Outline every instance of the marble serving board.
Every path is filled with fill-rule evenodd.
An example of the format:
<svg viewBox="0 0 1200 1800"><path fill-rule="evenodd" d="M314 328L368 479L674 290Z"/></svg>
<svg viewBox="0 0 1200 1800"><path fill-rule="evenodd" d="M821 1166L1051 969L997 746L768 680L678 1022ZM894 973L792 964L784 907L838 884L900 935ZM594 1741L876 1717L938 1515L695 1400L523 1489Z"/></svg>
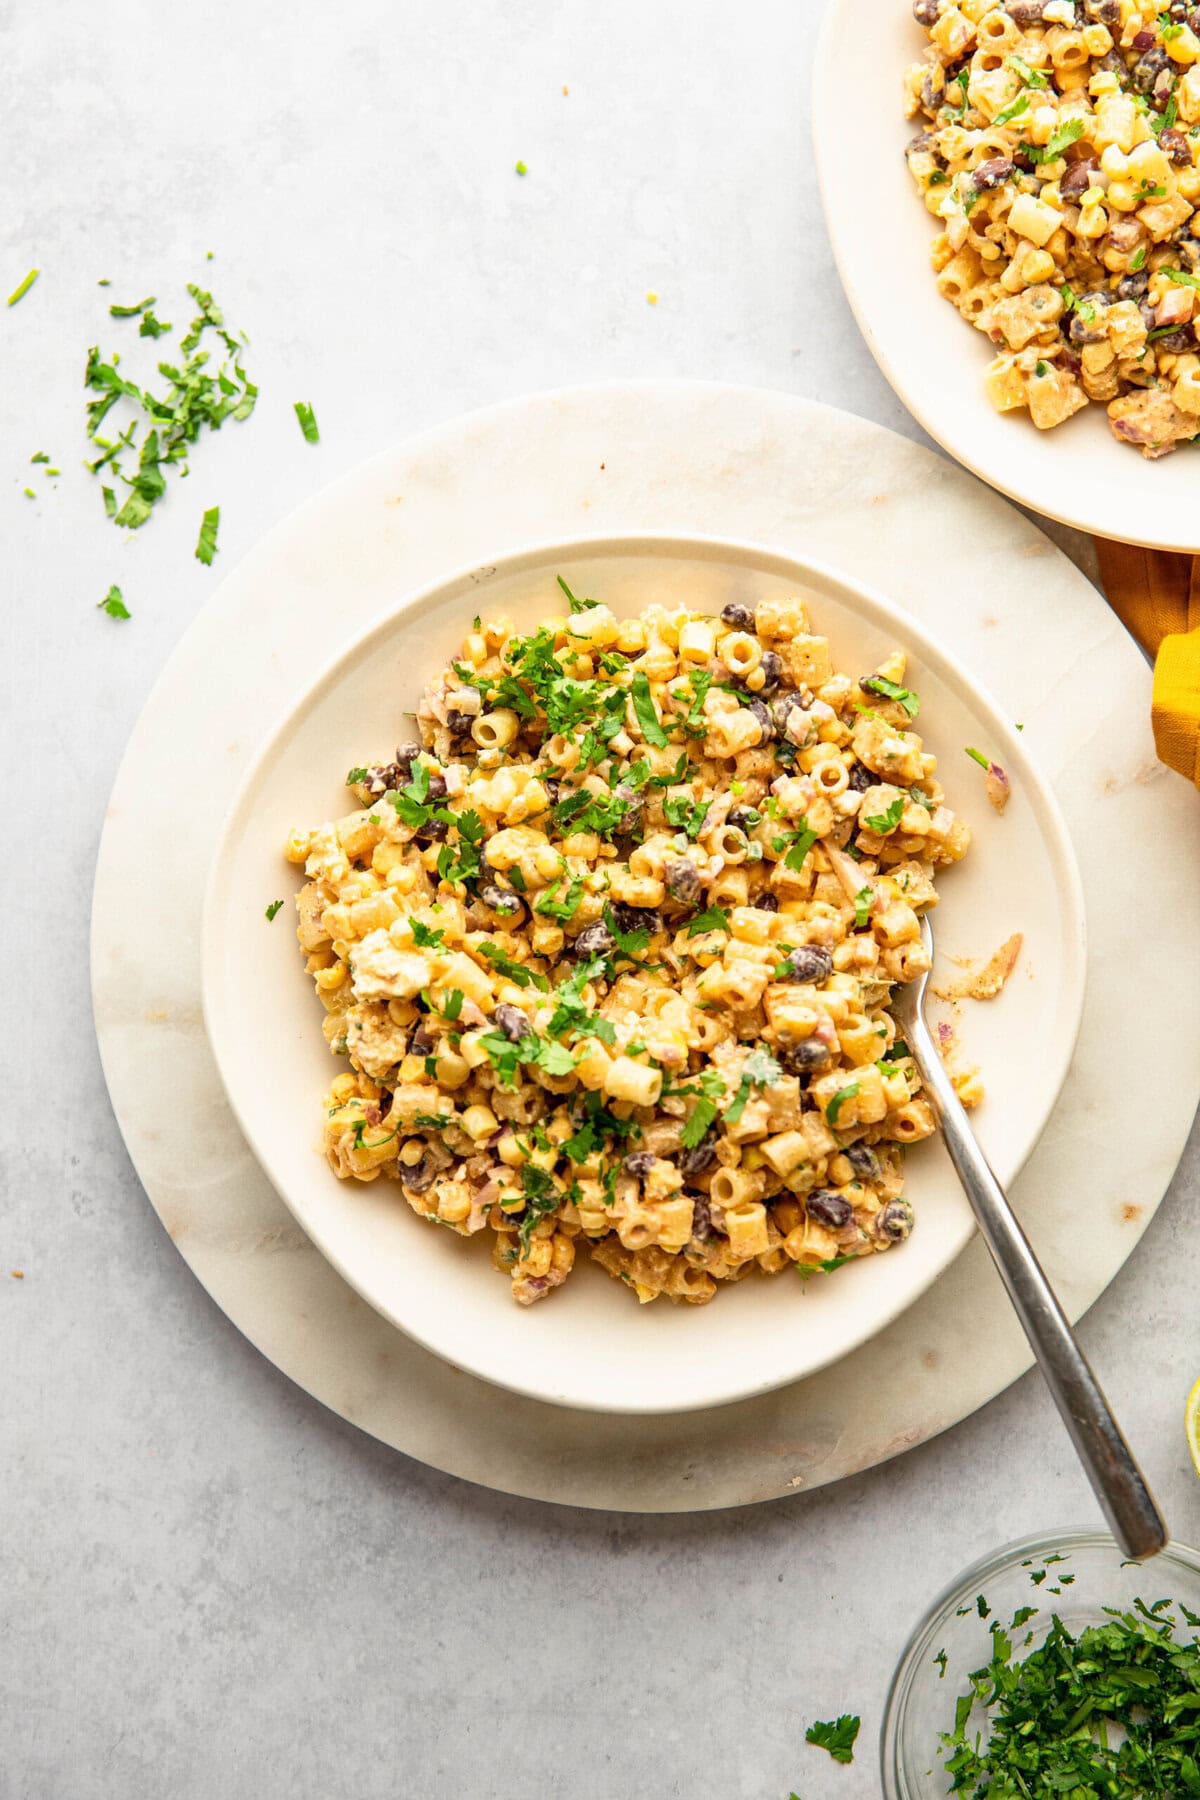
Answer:
<svg viewBox="0 0 1200 1800"><path fill-rule="evenodd" d="M242 772L268 725L344 642L408 591L450 570L530 543L595 532L678 531L730 536L818 558L893 595L1009 705L1063 805L1082 870L1089 930L1089 987L1083 1029L1062 1099L1013 1196L1070 1314L1077 1317L1114 1278L1155 1212L1180 1155L1200 1092L1200 1019L1179 979L1200 933L1200 804L1194 791L1156 763L1149 728L1149 670L1087 577L1023 514L943 459L871 423L780 393L694 383L619 383L540 395L457 420L372 460L284 523L224 581L179 646L138 721L113 791L99 856L93 922L93 994L101 1053L117 1116L148 1196L188 1265L233 1323L286 1374L345 1418L420 1461L502 1490L575 1505L641 1511L696 1510L754 1501L843 1478L920 1443L1000 1393L1032 1360L977 1239L928 1294L860 1350L820 1376L748 1402L670 1418L584 1415L513 1396L440 1362L394 1329L354 1294L311 1245L259 1169L231 1116L208 1049L200 1015L198 925L211 848ZM1112 1048L1134 989L1144 1054L1115 1061ZM188 793L187 829L179 830L178 792Z"/></svg>

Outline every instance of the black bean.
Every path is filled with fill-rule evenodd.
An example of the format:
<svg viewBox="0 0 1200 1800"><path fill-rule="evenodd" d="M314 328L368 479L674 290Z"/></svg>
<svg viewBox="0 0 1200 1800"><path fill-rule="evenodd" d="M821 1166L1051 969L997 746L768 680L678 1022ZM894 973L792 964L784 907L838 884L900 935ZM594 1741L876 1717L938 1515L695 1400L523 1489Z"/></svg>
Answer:
<svg viewBox="0 0 1200 1800"><path fill-rule="evenodd" d="M410 764L420 755L422 746L418 743L413 741L407 741L397 746L395 754L397 762Z"/></svg>
<svg viewBox="0 0 1200 1800"><path fill-rule="evenodd" d="M623 902L614 902L612 909L617 926L621 933L629 935L641 931L647 931L652 934L659 930L661 923L660 916L657 910L637 907Z"/></svg>
<svg viewBox="0 0 1200 1800"><path fill-rule="evenodd" d="M1159 352L1169 352L1175 354L1182 354L1195 348L1195 341L1191 328L1185 326L1155 341L1155 349Z"/></svg>
<svg viewBox="0 0 1200 1800"><path fill-rule="evenodd" d="M1159 133L1158 142L1173 164L1186 167L1191 165L1192 160L1190 140L1185 132L1177 128L1168 128Z"/></svg>
<svg viewBox="0 0 1200 1800"><path fill-rule="evenodd" d="M1200 35L1200 8L1193 8L1188 14L1187 23L1194 34Z"/></svg>
<svg viewBox="0 0 1200 1800"><path fill-rule="evenodd" d="M1172 241L1182 259L1193 272L1200 266L1200 239L1191 230L1184 226L1173 236Z"/></svg>
<svg viewBox="0 0 1200 1800"><path fill-rule="evenodd" d="M786 1073L798 1075L823 1066L830 1059L830 1049L821 1039L813 1036L791 1044L780 1046L777 1052L777 1059Z"/></svg>
<svg viewBox="0 0 1200 1800"><path fill-rule="evenodd" d="M851 768L849 778L849 786L852 791L863 793L879 783L880 778L861 763L856 762Z"/></svg>
<svg viewBox="0 0 1200 1800"><path fill-rule="evenodd" d="M679 1168L685 1178L693 1178L707 1171L717 1160L716 1132L710 1132L696 1145L681 1151L678 1161ZM693 1225L693 1235L697 1234Z"/></svg>
<svg viewBox="0 0 1200 1800"><path fill-rule="evenodd" d="M415 1164L407 1164L401 1160L398 1166L399 1177L403 1186L411 1192L422 1193L429 1188L436 1177L437 1169L434 1159L425 1153Z"/></svg>
<svg viewBox="0 0 1200 1800"><path fill-rule="evenodd" d="M1165 49L1155 44L1138 58L1131 72L1132 81L1138 91L1148 96L1152 93L1160 75L1168 69L1169 58ZM1136 46L1140 37L1147 34L1139 33L1134 42Z"/></svg>
<svg viewBox="0 0 1200 1800"><path fill-rule="evenodd" d="M532 1027L524 1014L518 1007L502 1003L495 1008L494 1017L496 1023L509 1041L517 1042L530 1035Z"/></svg>
<svg viewBox="0 0 1200 1800"><path fill-rule="evenodd" d="M863 1143L855 1143L846 1147L843 1152L855 1173L861 1178L872 1180L878 1179L881 1173L881 1168L877 1155L869 1146Z"/></svg>
<svg viewBox="0 0 1200 1800"><path fill-rule="evenodd" d="M1098 166L1096 159L1088 157L1072 163L1068 168L1059 185L1063 198L1077 198L1087 191L1091 185Z"/></svg>
<svg viewBox="0 0 1200 1800"><path fill-rule="evenodd" d="M761 699L754 697L749 700L749 709L758 722L760 729L760 743L764 744L770 742L775 734L774 726L766 705Z"/></svg>
<svg viewBox="0 0 1200 1800"><path fill-rule="evenodd" d="M510 890L504 889L493 883L488 883L480 887L480 898L483 904L498 913L511 917L522 913L523 905L519 896Z"/></svg>
<svg viewBox="0 0 1200 1800"><path fill-rule="evenodd" d="M780 980L810 983L819 983L827 980L832 973L833 961L830 952L821 946L809 945L793 949L785 958L786 973L775 977Z"/></svg>
<svg viewBox="0 0 1200 1800"><path fill-rule="evenodd" d="M1047 0L1006 0L1006 10L1014 23L1021 27L1026 27L1041 21Z"/></svg>
<svg viewBox="0 0 1200 1800"><path fill-rule="evenodd" d="M682 904L693 905L699 900L701 892L701 880L698 871L690 861L682 860L666 864L664 871L665 885L672 896Z"/></svg>
<svg viewBox="0 0 1200 1800"><path fill-rule="evenodd" d="M764 678L763 685L758 691L764 695L771 693L778 687L782 676L782 659L774 651L765 651L758 667Z"/></svg>
<svg viewBox="0 0 1200 1800"><path fill-rule="evenodd" d="M1109 26L1117 22L1120 17L1120 0L1084 0L1084 10L1089 20Z"/></svg>
<svg viewBox="0 0 1200 1800"><path fill-rule="evenodd" d="M753 630L755 614L752 609L740 603L730 602L722 609L721 618L723 622L734 629L743 630Z"/></svg>
<svg viewBox="0 0 1200 1800"><path fill-rule="evenodd" d="M936 23L939 13L939 0L913 0L913 16L917 23L927 29Z"/></svg>
<svg viewBox="0 0 1200 1800"><path fill-rule="evenodd" d="M429 1054L433 1051L435 1044L435 1038L430 1034L424 1020L415 1027L410 1039L408 1047L409 1053L413 1055L424 1056Z"/></svg>
<svg viewBox="0 0 1200 1800"><path fill-rule="evenodd" d="M1117 286L1116 293L1121 301L1140 301L1148 290L1149 274L1145 269L1122 277Z"/></svg>
<svg viewBox="0 0 1200 1800"><path fill-rule="evenodd" d="M598 920L582 929L574 941L575 950L580 956L589 957L605 955L613 949L614 941L610 931L603 920Z"/></svg>
<svg viewBox="0 0 1200 1800"><path fill-rule="evenodd" d="M447 716L447 726L453 736L462 736L470 733L473 722L473 716L464 712L454 709L449 709Z"/></svg>
<svg viewBox="0 0 1200 1800"><path fill-rule="evenodd" d="M927 130L923 130L908 141L905 147L905 155L910 156L931 150L933 145L933 135Z"/></svg>
<svg viewBox="0 0 1200 1800"><path fill-rule="evenodd" d="M439 772L430 772L427 795L428 801L440 800L447 796L447 785L444 775Z"/></svg>
<svg viewBox="0 0 1200 1800"><path fill-rule="evenodd" d="M901 1242L909 1236L913 1227L913 1208L907 1200L899 1198L889 1202L876 1217L874 1227L876 1235L892 1243Z"/></svg>
<svg viewBox="0 0 1200 1800"><path fill-rule="evenodd" d="M615 790L615 796L626 803L626 811L613 830L614 837L629 837L641 830L644 821L645 801L628 783L620 783Z"/></svg>
<svg viewBox="0 0 1200 1800"><path fill-rule="evenodd" d="M735 807L730 810L726 821L727 825L743 832L749 832L754 826L757 821L754 815L755 809L750 809L743 807Z"/></svg>
<svg viewBox="0 0 1200 1800"><path fill-rule="evenodd" d="M761 892L750 899L749 904L756 909L771 913L778 913L779 903L777 896L769 892Z"/></svg>
<svg viewBox="0 0 1200 1800"><path fill-rule="evenodd" d="M921 94L922 104L927 112L935 113L941 105L945 94L946 84L946 72L940 64L934 64L923 77Z"/></svg>
<svg viewBox="0 0 1200 1800"><path fill-rule="evenodd" d="M435 818L430 818L415 833L417 842L441 841L447 837L448 825L446 821Z"/></svg>
<svg viewBox="0 0 1200 1800"><path fill-rule="evenodd" d="M705 1194L696 1194L692 1196L693 1210L691 1241L701 1246L708 1246L716 1235L712 1222L711 1207Z"/></svg>
<svg viewBox="0 0 1200 1800"><path fill-rule="evenodd" d="M978 191L986 191L996 188L1010 178L1013 172L1013 164L1011 159L1001 156L997 156L988 159L974 168L970 173L971 182Z"/></svg>
<svg viewBox="0 0 1200 1800"><path fill-rule="evenodd" d="M654 1153L645 1150L635 1152L624 1158L622 1166L627 1173L640 1178L647 1174L658 1160Z"/></svg>
<svg viewBox="0 0 1200 1800"><path fill-rule="evenodd" d="M808 1216L835 1230L844 1227L852 1217L853 1209L849 1202L837 1192L827 1189L817 1189L808 1196L805 1203Z"/></svg>
<svg viewBox="0 0 1200 1800"><path fill-rule="evenodd" d="M801 697L795 689L789 689L773 700L771 706L771 714L773 722L781 735L785 733L789 717L793 711L802 706Z"/></svg>

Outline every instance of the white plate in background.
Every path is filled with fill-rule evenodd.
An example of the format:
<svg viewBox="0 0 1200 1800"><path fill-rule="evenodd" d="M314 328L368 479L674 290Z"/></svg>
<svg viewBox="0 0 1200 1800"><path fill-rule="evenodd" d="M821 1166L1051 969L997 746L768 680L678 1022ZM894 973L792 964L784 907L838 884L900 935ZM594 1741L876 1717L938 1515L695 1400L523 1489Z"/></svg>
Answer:
<svg viewBox="0 0 1200 1800"><path fill-rule="evenodd" d="M1059 428L1038 432L1025 411L998 414L985 394L984 377L995 348L938 293L928 252L939 225L916 192L903 152L922 120L905 118L901 79L907 66L920 58L928 41L906 0L877 0L866 10L859 0L829 0L813 69L813 127L817 170L828 231L846 296L875 360L905 406L947 452L990 484L1037 512L1094 534L1159 548L1187 551L1200 550L1200 459L1187 447L1154 462L1112 437L1104 404L1092 403Z"/></svg>
<svg viewBox="0 0 1200 1800"><path fill-rule="evenodd" d="M262 913L268 900L294 892L300 882L281 856L287 831L349 811L345 768L389 755L424 684L457 650L474 613L506 612L526 631L561 605L555 575L627 615L653 600L717 611L727 602L802 591L810 600L814 629L831 636L835 666L859 673L900 645L910 654L908 682L922 694L921 732L940 761L949 804L969 819L977 835L966 861L940 877L938 957L986 957L1016 929L1026 936L1021 962L1001 999L966 1011L959 1025L963 1059L983 1065L990 1098L976 1118L981 1139L1003 1182L1014 1178L1044 1127L1069 1065L1084 1000L1083 892L1058 806L1011 726L970 676L894 606L831 570L753 545L651 535L537 547L461 573L407 598L314 678L276 726L251 767L218 840L203 916L203 994L209 1036L231 1104L264 1169L309 1236L366 1301L429 1349L472 1373L546 1402L610 1412L675 1412L728 1402L810 1375L864 1342L925 1291L969 1240L973 1221L939 1143L911 1153L907 1185L918 1225L905 1246L804 1284L787 1274L735 1284L705 1307L639 1306L583 1253L566 1286L532 1309L519 1308L490 1262L487 1239L465 1240L420 1221L392 1182L339 1183L320 1154L322 1096L337 1068L320 1033L321 1013L291 930L268 931ZM981 771L961 753L967 743L984 746L1011 770L1015 795L1001 818L985 802Z"/></svg>

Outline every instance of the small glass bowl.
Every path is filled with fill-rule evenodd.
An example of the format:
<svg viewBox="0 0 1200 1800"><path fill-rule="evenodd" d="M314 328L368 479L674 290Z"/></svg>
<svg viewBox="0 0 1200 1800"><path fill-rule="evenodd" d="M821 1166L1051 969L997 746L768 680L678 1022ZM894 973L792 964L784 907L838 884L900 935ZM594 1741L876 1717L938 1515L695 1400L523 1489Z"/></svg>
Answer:
<svg viewBox="0 0 1200 1800"><path fill-rule="evenodd" d="M885 1800L944 1800L949 1791L939 1735L953 1728L956 1699L969 1688L968 1674L989 1662L993 1646L989 1626L996 1619L1007 1632L1016 1611L1030 1605L1039 1610L1012 1635L1014 1660L1025 1656L1043 1640L1055 1612L1076 1635L1083 1627L1106 1623L1105 1607L1129 1608L1138 1596L1151 1606L1163 1596L1200 1614L1200 1553L1174 1543L1144 1565L1125 1562L1112 1536L1098 1530L1075 1530L1028 1538L1001 1549L973 1565L934 1604L914 1631L895 1673L887 1701L881 1741L881 1773ZM1173 1612L1185 1640L1194 1636L1177 1611ZM976 1601L981 1595L990 1611L982 1617ZM946 1653L943 1676L939 1653Z"/></svg>

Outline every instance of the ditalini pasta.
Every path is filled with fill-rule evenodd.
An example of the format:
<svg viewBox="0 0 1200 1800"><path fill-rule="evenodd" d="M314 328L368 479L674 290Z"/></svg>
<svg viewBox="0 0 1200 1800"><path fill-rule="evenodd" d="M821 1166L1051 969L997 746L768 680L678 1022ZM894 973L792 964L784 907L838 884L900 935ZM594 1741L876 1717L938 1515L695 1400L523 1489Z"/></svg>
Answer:
<svg viewBox="0 0 1200 1800"><path fill-rule="evenodd" d="M429 687L417 714L421 741L402 744L392 761L349 771L357 805L346 817L292 834L285 852L309 877L298 898L300 944L325 1011L325 1039L347 1065L326 1096L325 1153L340 1178L395 1181L416 1214L462 1236L488 1232L494 1261L525 1305L563 1284L582 1245L644 1302L661 1295L698 1304L749 1271L824 1270L904 1241L914 1217L902 1190L901 1150L934 1131L934 1118L887 1006L892 988L926 968L917 915L935 903L934 870L963 856L970 832L944 804L934 759L911 727L921 703L907 688L901 652L858 679L836 671L799 598L728 604L719 617L655 605L620 621L606 606L574 598L569 610L523 637L506 618L473 623L459 658Z"/></svg>
<svg viewBox="0 0 1200 1800"><path fill-rule="evenodd" d="M1156 459L1200 435L1200 358L1195 327L1200 301L1200 237L1194 228L1200 181L1200 6L1114 0L915 0L914 15L930 39L925 58L906 71L907 112L925 122L906 152L914 181L941 227L931 249L938 289L997 349L985 379L991 402L1001 412L1026 409L1038 429L1052 429L1092 402L1105 404L1114 436Z"/></svg>

